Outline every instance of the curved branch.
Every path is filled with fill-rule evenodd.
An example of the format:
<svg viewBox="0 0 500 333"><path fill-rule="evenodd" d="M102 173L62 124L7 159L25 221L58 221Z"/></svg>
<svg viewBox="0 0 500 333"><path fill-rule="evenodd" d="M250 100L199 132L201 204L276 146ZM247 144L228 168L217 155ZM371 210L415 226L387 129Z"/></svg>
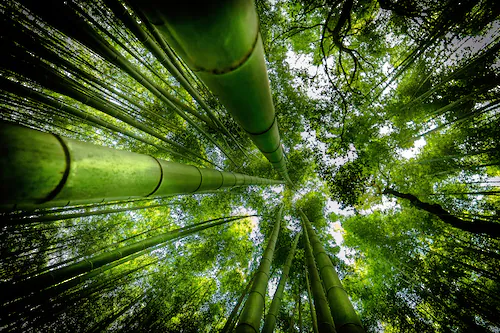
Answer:
<svg viewBox="0 0 500 333"><path fill-rule="evenodd" d="M500 238L500 223L491 222L478 219L472 220L472 222L465 221L453 215L438 204L431 204L423 202L413 195L399 192L387 187L383 192L383 194L389 194L401 198L409 200L411 204L420 209L432 214L453 227L469 232L477 234L485 234L493 238Z"/></svg>

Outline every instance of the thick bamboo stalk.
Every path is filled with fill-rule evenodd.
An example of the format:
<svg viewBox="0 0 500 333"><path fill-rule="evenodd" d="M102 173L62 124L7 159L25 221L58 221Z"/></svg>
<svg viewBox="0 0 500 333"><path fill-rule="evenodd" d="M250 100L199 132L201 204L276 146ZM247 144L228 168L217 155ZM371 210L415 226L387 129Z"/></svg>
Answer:
<svg viewBox="0 0 500 333"><path fill-rule="evenodd" d="M314 301L314 305L317 323L317 328L319 332L324 332L335 333L336 331L330 309L323 287L314 258L307 232L304 232L304 242L305 256L309 274L311 278L310 281Z"/></svg>
<svg viewBox="0 0 500 333"><path fill-rule="evenodd" d="M258 27L258 19L253 0L223 1L216 3L198 3L195 9L190 3L180 3L174 9L167 2L145 1L133 0L134 5L141 9L151 23L155 25L163 36L181 57L212 91L251 138L256 145L285 180L289 181L282 147L271 95L264 56L263 46Z"/></svg>
<svg viewBox="0 0 500 333"><path fill-rule="evenodd" d="M149 127L123 112L119 107L108 102L96 96L91 97L80 89L75 81L59 73L49 66L39 61L32 60L32 57L25 53L18 53L13 61L10 65L15 68L15 71L36 80L45 87L72 98L82 103L92 107L124 122L179 149L188 153L195 157L206 161L212 163L195 152L160 134ZM20 61L18 58L27 58L29 62Z"/></svg>
<svg viewBox="0 0 500 333"><path fill-rule="evenodd" d="M106 4L113 12L137 38L174 77L189 94L211 115L211 112L209 108L198 93L193 88L170 61L164 52L151 36L149 36L147 32L142 29L140 25L126 10L118 0L105 0ZM203 120L208 124L213 126L213 122L204 116Z"/></svg>
<svg viewBox="0 0 500 333"><path fill-rule="evenodd" d="M254 333L259 332L260 325L265 303L265 298L270 272L270 267L273 259L274 251L280 229L282 206L278 210L274 226L266 248L264 252L258 269L254 277L254 281L249 295L242 312L237 326L234 332L241 333L249 332Z"/></svg>
<svg viewBox="0 0 500 333"><path fill-rule="evenodd" d="M212 121L207 120L203 120L212 127L217 128L232 140L245 155L247 154L241 147L236 139L227 129L217 117L204 100L183 74L179 65L175 64L174 58L172 52L168 47L161 36L155 28L144 18L143 22L153 36L150 36L147 32L143 30L133 17L131 17L122 5L116 0L106 0L106 4L112 9L115 14L134 34L141 42L177 80L181 85L198 103L207 113ZM139 17L143 18L143 14L139 12Z"/></svg>
<svg viewBox="0 0 500 333"><path fill-rule="evenodd" d="M294 257L295 251L300 235L298 232L293 242L286 260L285 262L280 280L272 301L271 305L267 314L262 332L273 332L276 324L277 315L278 315L284 290L288 276L291 265Z"/></svg>
<svg viewBox="0 0 500 333"><path fill-rule="evenodd" d="M359 319L340 280L330 259L314 231L309 220L302 210L299 210L305 231L306 231L312 247L316 261L317 262L330 307L331 313L335 323L338 333L363 333L365 332ZM319 318L318 323L319 326Z"/></svg>
<svg viewBox="0 0 500 333"><path fill-rule="evenodd" d="M284 182L254 177L236 173L200 168L194 166L161 160L150 156L98 146L6 123L0 123L0 190L0 209L11 210L39 205L52 206L63 206L72 204L123 200L133 197L143 197L193 193L245 185L279 184Z"/></svg>

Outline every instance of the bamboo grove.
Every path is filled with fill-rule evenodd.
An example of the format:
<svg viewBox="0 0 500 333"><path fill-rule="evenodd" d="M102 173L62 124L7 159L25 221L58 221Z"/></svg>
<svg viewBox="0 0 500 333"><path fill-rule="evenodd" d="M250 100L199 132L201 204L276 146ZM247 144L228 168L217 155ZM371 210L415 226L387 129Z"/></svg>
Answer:
<svg viewBox="0 0 500 333"><path fill-rule="evenodd" d="M0 67L0 249L0 330L8 332L342 332L497 332L500 328L500 249L499 86L500 12L493 0L439 1L316 1L310 2L251 0L174 2L151 0L88 0L59 1L7 0L0 3L0 32L2 49Z"/></svg>

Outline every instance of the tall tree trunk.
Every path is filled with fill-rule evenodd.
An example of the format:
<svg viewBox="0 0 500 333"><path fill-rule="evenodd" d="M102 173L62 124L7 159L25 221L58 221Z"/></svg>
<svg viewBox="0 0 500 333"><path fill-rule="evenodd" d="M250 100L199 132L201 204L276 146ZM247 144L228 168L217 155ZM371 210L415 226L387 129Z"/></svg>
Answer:
<svg viewBox="0 0 500 333"><path fill-rule="evenodd" d="M278 184L282 182L234 173L202 168L161 160L145 155L112 149L61 137L19 126L0 123L0 195L0 209L10 209L22 207L31 207L42 204L49 206L61 206L78 203L107 201L141 197L200 192L241 185L260 184Z"/></svg>
<svg viewBox="0 0 500 333"><path fill-rule="evenodd" d="M297 233L291 247L283 268L282 274L271 304L267 314L262 332L273 332L276 324L276 319L280 308L284 290L293 258L294 258L295 250L301 233Z"/></svg>
<svg viewBox="0 0 500 333"><path fill-rule="evenodd" d="M311 319L313 331L313 333L319 333L318 329L317 318L315 308L313 302L310 281L308 275L308 270L306 265L304 268L305 269L306 287L307 287L308 299L310 310Z"/></svg>
<svg viewBox="0 0 500 333"><path fill-rule="evenodd" d="M355 311L331 261L329 256L326 253L323 246L316 235L306 215L300 209L300 213L305 231L306 230L311 243L316 261L318 264L323 283L325 287L332 315L338 332L341 333L365 333L362 325Z"/></svg>
<svg viewBox="0 0 500 333"><path fill-rule="evenodd" d="M273 229L266 248L264 252L257 272L255 273L253 285L240 317L239 323L236 328L235 332L240 333L250 332L255 333L259 332L260 324L265 304L265 298L270 272L270 267L273 259L274 251L280 228L282 210L283 206L280 206L277 212L276 218Z"/></svg>
<svg viewBox="0 0 500 333"><path fill-rule="evenodd" d="M325 294L314 258L307 232L304 232L304 245L306 261L308 269L308 272L311 278L311 286L317 322L317 328L320 333L335 333L336 331L335 326Z"/></svg>
<svg viewBox="0 0 500 333"><path fill-rule="evenodd" d="M285 180L289 180L269 85L262 41L259 31L258 19L254 2L250 0L214 4L202 3L195 11L190 4L180 4L174 9L166 3L134 0L131 2L143 12L150 22L157 26L162 35L190 67L215 94L239 124L249 135L255 144Z"/></svg>
<svg viewBox="0 0 500 333"><path fill-rule="evenodd" d="M477 219L472 220L471 222L465 221L451 214L439 205L437 204L431 204L423 202L413 195L399 192L389 188L382 193L393 195L400 198L409 200L411 204L420 209L432 214L451 226L465 231L480 234L485 234L491 237L497 238L500 237L500 223L490 222Z"/></svg>

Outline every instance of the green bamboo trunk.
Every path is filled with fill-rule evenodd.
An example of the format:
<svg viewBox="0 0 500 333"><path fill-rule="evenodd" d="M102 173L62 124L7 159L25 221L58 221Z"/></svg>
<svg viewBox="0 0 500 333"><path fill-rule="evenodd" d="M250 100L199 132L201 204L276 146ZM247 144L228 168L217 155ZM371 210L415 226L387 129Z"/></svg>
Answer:
<svg viewBox="0 0 500 333"><path fill-rule="evenodd" d="M237 314L243 301L243 300L248 293L253 282L254 278L254 276L252 276L252 277L248 282L243 292L240 296L236 304L230 314L222 330L221 329L221 333L227 333L232 332L233 329L237 319Z"/></svg>
<svg viewBox="0 0 500 333"><path fill-rule="evenodd" d="M270 239L264 252L258 269L254 277L254 281L249 295L242 312L237 326L235 332L240 333L250 332L255 333L259 332L260 324L265 304L265 298L270 272L270 267L273 259L274 251L280 228L282 205L278 210L275 223L272 232Z"/></svg>
<svg viewBox="0 0 500 333"><path fill-rule="evenodd" d="M51 206L60 206L118 200L125 200L130 198L194 193L246 185L279 184L284 182L254 177L236 173L200 168L194 166L161 160L150 156L98 146L6 123L0 123L0 209L9 210L35 207L40 205Z"/></svg>
<svg viewBox="0 0 500 333"><path fill-rule="evenodd" d="M162 35L189 66L219 99L239 124L248 134L256 145L285 180L289 180L269 85L262 42L259 31L259 24L254 2L250 0L219 1L215 4L210 2L201 2L196 4L197 8L188 2L177 3L174 9L169 3L150 0L143 1L133 0L134 5L141 9L151 23L155 25Z"/></svg>
<svg viewBox="0 0 500 333"><path fill-rule="evenodd" d="M152 37L145 31L141 27L133 17L129 15L125 8L116 0L105 0L106 5L111 8L114 13L133 33L141 42L176 79L181 85L200 105L210 116L214 122L218 120L203 99L173 64L165 53ZM209 125L213 122L207 118L205 119L201 118ZM220 121L218 126L221 126Z"/></svg>
<svg viewBox="0 0 500 333"><path fill-rule="evenodd" d="M47 272L26 280L14 284L7 295L7 301L26 295L32 292L38 292L44 289L55 285L66 280L74 278L80 275L91 271L113 262L124 258L132 255L149 248L175 239L179 239L199 231L233 221L241 219L240 217L214 222L208 222L205 221L195 225L177 229L128 245L112 251L100 254L70 265Z"/></svg>
<svg viewBox="0 0 500 333"><path fill-rule="evenodd" d="M305 272L306 286L308 295L308 299L310 310L311 320L313 328L313 333L318 333L318 327L317 323L316 312L313 303L312 296L308 274L307 265L305 268Z"/></svg>
<svg viewBox="0 0 500 333"><path fill-rule="evenodd" d="M334 323L322 283L318 271L313 255L309 238L306 232L304 232L304 245L306 261L308 269L313 297L317 323L317 328L319 332L335 333L336 332Z"/></svg>
<svg viewBox="0 0 500 333"><path fill-rule="evenodd" d="M162 204L158 204L142 206L126 207L124 208L95 211L87 211L80 213L67 214L51 215L47 215L39 216L31 218L13 219L8 219L4 221L5 224L10 225L26 224L33 223L37 223L41 222L44 223L64 220L97 215L112 214L122 212L137 210L148 209L173 205L169 203L164 203Z"/></svg>
<svg viewBox="0 0 500 333"><path fill-rule="evenodd" d="M306 215L300 210L302 221L312 247L316 261L319 267L320 273L326 292L332 315L338 332L341 333L363 333L364 331L361 322L354 309L329 257L326 253L321 243L315 233Z"/></svg>
<svg viewBox="0 0 500 333"><path fill-rule="evenodd" d="M276 324L276 319L280 308L284 290L293 258L294 258L295 250L301 233L298 233L295 238L284 265L281 277L270 307L265 320L264 326L262 332L273 332Z"/></svg>
<svg viewBox="0 0 500 333"><path fill-rule="evenodd" d="M38 315L37 311L32 310L33 307L41 306L37 310L42 310L48 308L50 304L56 302L60 305L64 301L75 301L71 297L66 294L61 297L61 294L65 293L82 283L104 272L143 255L151 249L146 249L125 258L118 260L70 280L66 281L55 286L33 294L29 297L18 299L16 301L3 306L4 311L11 314L15 313L18 314L9 318L12 322L19 319L19 316L28 316L33 317ZM155 261L131 270L124 273L120 273L120 277L125 276L148 266L156 262L156 259ZM77 292L78 297L83 295L82 290ZM85 287L86 293L90 288ZM29 310L28 314L24 313Z"/></svg>

